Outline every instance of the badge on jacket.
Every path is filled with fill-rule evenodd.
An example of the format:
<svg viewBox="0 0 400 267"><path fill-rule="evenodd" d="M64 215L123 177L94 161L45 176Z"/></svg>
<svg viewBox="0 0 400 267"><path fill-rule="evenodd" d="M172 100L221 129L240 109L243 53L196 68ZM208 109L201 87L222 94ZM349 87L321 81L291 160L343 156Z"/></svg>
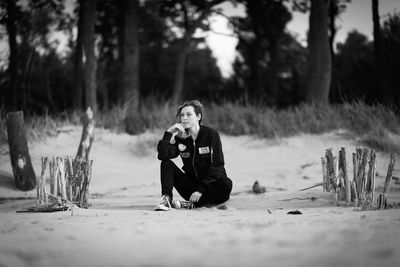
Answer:
<svg viewBox="0 0 400 267"><path fill-rule="evenodd" d="M199 147L199 154L206 154L210 153L210 150L208 146L206 147Z"/></svg>
<svg viewBox="0 0 400 267"><path fill-rule="evenodd" d="M187 148L186 147L185 145L180 143L179 145L178 143L178 147L179 151L183 151Z"/></svg>

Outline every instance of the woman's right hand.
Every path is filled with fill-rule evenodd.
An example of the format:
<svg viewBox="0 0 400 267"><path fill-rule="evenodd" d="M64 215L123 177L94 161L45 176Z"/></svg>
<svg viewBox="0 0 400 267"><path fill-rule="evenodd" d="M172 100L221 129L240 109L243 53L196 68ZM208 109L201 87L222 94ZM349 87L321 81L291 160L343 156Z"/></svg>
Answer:
<svg viewBox="0 0 400 267"><path fill-rule="evenodd" d="M167 131L172 133L179 132L185 132L185 130L182 124L180 123L175 123L174 125L167 129Z"/></svg>

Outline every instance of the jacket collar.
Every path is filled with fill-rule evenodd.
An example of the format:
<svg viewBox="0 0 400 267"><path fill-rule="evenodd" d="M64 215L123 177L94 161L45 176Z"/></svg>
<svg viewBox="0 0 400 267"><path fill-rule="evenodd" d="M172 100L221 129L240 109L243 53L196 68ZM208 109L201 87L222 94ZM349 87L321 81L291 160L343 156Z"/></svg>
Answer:
<svg viewBox="0 0 400 267"><path fill-rule="evenodd" d="M189 137L193 140L192 141L196 141L199 140L202 134L204 126L200 125L199 131L197 136L196 140L194 140L192 136Z"/></svg>

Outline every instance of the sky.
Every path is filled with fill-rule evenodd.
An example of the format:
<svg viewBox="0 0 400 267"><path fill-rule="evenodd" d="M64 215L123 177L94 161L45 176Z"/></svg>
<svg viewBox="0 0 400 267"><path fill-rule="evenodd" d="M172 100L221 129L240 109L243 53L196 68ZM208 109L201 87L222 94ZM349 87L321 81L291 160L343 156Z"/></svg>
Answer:
<svg viewBox="0 0 400 267"><path fill-rule="evenodd" d="M348 4L347 10L341 16L337 22L338 30L335 42L344 42L347 36L347 33L355 29L369 37L372 41L372 0L352 0L352 3ZM217 63L224 77L229 77L232 73L232 64L236 54L235 49L237 42L236 38L213 33L209 33L206 41L217 59ZM291 33L297 36L297 40L306 46L306 35L308 28L308 24L309 14L304 14L294 11L292 20L287 24L287 30ZM379 0L379 11L381 18L381 22L386 19L388 14L393 14L393 12L400 12L400 0ZM232 30L227 27L228 23L227 19L221 16L213 17L212 29L216 32L222 32L226 34L232 34ZM239 6L235 7L226 2L223 6L225 15L234 15L243 16L245 12L243 8Z"/></svg>

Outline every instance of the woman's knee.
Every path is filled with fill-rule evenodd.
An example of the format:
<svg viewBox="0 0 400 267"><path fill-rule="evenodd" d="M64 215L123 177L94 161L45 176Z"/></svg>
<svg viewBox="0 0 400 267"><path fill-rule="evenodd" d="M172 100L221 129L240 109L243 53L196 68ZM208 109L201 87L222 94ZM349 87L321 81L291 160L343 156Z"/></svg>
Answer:
<svg viewBox="0 0 400 267"><path fill-rule="evenodd" d="M228 195L230 194L232 190L233 184L232 180L229 178L225 179L224 178L224 183L226 191Z"/></svg>
<svg viewBox="0 0 400 267"><path fill-rule="evenodd" d="M223 202L227 201L230 197L230 192L231 194L233 184L231 179L227 178L227 179L220 180L216 189L217 189L218 193L216 194L217 196L218 201L216 202Z"/></svg>

